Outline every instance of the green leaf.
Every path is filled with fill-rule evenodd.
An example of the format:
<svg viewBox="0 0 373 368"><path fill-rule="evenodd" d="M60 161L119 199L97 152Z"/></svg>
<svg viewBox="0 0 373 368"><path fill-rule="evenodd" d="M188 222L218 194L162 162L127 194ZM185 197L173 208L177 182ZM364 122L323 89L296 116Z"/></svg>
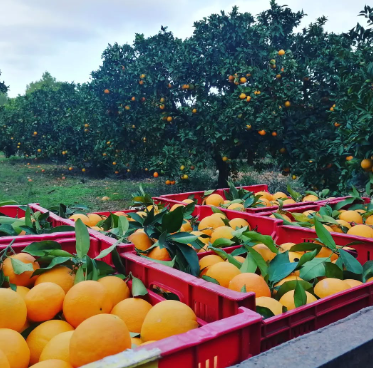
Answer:
<svg viewBox="0 0 373 368"><path fill-rule="evenodd" d="M126 233L129 227L129 222L126 217L122 216L119 216L118 221L119 234L121 237L125 236Z"/></svg>
<svg viewBox="0 0 373 368"><path fill-rule="evenodd" d="M254 242L261 243L265 244L272 252L277 254L278 253L278 249L272 237L268 235L263 235L258 233L254 231L247 231L242 234Z"/></svg>
<svg viewBox="0 0 373 368"><path fill-rule="evenodd" d="M343 270L337 265L330 262L326 263L325 262L324 268L325 266L325 275L328 279L329 278L343 279Z"/></svg>
<svg viewBox="0 0 373 368"><path fill-rule="evenodd" d="M209 190L205 191L203 195L204 197L207 196L208 196L215 192L215 190Z"/></svg>
<svg viewBox="0 0 373 368"><path fill-rule="evenodd" d="M103 261L97 261L96 259L95 263L99 273L99 278L104 277L109 275L113 275L115 272L114 268L113 268Z"/></svg>
<svg viewBox="0 0 373 368"><path fill-rule="evenodd" d="M215 279L211 277L204 275L203 274L202 279L204 279L206 281L214 283L218 285L220 285L220 283Z"/></svg>
<svg viewBox="0 0 373 368"><path fill-rule="evenodd" d="M32 225L31 214L31 210L29 206L26 207L25 216L25 225L30 228L32 228L33 224Z"/></svg>
<svg viewBox="0 0 373 368"><path fill-rule="evenodd" d="M61 250L61 246L62 245L57 242L53 241L42 241L38 242L34 242L25 247L23 251L24 252L34 256L40 257L45 255L48 254L48 251L55 250Z"/></svg>
<svg viewBox="0 0 373 368"><path fill-rule="evenodd" d="M118 272L125 275L126 273L125 267L119 254L117 248L114 248L114 249L111 253L113 263L116 270Z"/></svg>
<svg viewBox="0 0 373 368"><path fill-rule="evenodd" d="M290 195L295 202L299 202L301 200L302 196L301 194L292 189L290 185L288 183L287 188L287 190Z"/></svg>
<svg viewBox="0 0 373 368"><path fill-rule="evenodd" d="M181 232L169 236L168 235L167 240L175 241L179 243L185 244L189 244L197 240L198 238L198 236L191 234L187 232Z"/></svg>
<svg viewBox="0 0 373 368"><path fill-rule="evenodd" d="M130 332L131 339L132 338L140 337L140 333L138 333Z"/></svg>
<svg viewBox="0 0 373 368"><path fill-rule="evenodd" d="M213 247L218 248L222 248L230 246L234 244L234 241L233 241L229 239L223 238L218 238L220 239L216 239L212 245Z"/></svg>
<svg viewBox="0 0 373 368"><path fill-rule="evenodd" d="M324 263L326 262L330 262L330 258L314 258L314 259L308 262L301 268L300 273L300 278L301 278L306 281L315 279L316 277L320 277L325 276L325 270Z"/></svg>
<svg viewBox="0 0 373 368"><path fill-rule="evenodd" d="M2 286L5 281L5 278L4 273L2 269L0 269L0 287Z"/></svg>
<svg viewBox="0 0 373 368"><path fill-rule="evenodd" d="M84 270L82 264L78 269L75 277L74 284L76 284L85 280L84 275Z"/></svg>
<svg viewBox="0 0 373 368"><path fill-rule="evenodd" d="M222 249L216 248L213 246L209 246L209 249L213 250L216 254L220 256L223 260L229 260L227 261L240 269L241 267L241 263L237 260L230 254L226 252Z"/></svg>
<svg viewBox="0 0 373 368"><path fill-rule="evenodd" d="M295 290L297 284L300 283L301 283L302 287L307 291L312 289L313 287L313 285L312 284L307 282L308 281L300 280L293 280L285 282L278 288L276 295L275 296L278 301L283 295L289 291L294 290Z"/></svg>
<svg viewBox="0 0 373 368"><path fill-rule="evenodd" d="M316 233L321 242L327 247L332 250L336 250L336 245L330 233L322 224L316 217L314 219L315 223L315 227Z"/></svg>
<svg viewBox="0 0 373 368"><path fill-rule="evenodd" d="M134 297L143 296L148 294L148 292L145 286L141 280L135 277L131 274L132 284L132 296Z"/></svg>
<svg viewBox="0 0 373 368"><path fill-rule="evenodd" d="M85 256L86 256L89 250L90 246L90 239L88 230L86 226L82 221L83 220L79 219L75 222L76 245L77 256L81 259Z"/></svg>
<svg viewBox="0 0 373 368"><path fill-rule="evenodd" d="M33 276L39 275L46 272L47 271L58 265L64 264L65 263L71 261L71 257L54 257L51 262L48 266L43 268L37 269L33 272Z"/></svg>
<svg viewBox="0 0 373 368"><path fill-rule="evenodd" d="M276 283L288 276L297 268L297 262L290 263L289 259L289 255L287 250L286 252L277 254L272 260L269 264L268 270L269 282Z"/></svg>
<svg viewBox="0 0 373 368"><path fill-rule="evenodd" d="M172 261L164 261L151 258L148 257L142 254L140 254L141 257L153 262L157 263L173 268L175 266L176 258L175 256Z"/></svg>
<svg viewBox="0 0 373 368"><path fill-rule="evenodd" d="M347 252L342 249L340 249L340 257L342 260L344 267L345 265L346 270L351 272L355 274L362 274L363 272L363 267L351 254Z"/></svg>
<svg viewBox="0 0 373 368"><path fill-rule="evenodd" d="M76 230L75 229L75 227L66 225L61 225L63 226L59 226L49 229L48 233L64 232L68 232Z"/></svg>
<svg viewBox="0 0 373 368"><path fill-rule="evenodd" d="M179 207L177 207L174 211L166 213L163 217L162 222L162 227L163 231L167 231L169 233L173 233L179 231L183 223L183 212L184 210L182 206Z"/></svg>
<svg viewBox="0 0 373 368"><path fill-rule="evenodd" d="M179 243L177 245L178 248L181 252L189 266L191 274L197 277L199 276L200 270L199 261L198 256L195 250L187 245Z"/></svg>
<svg viewBox="0 0 373 368"><path fill-rule="evenodd" d="M296 282L296 285L294 295L294 303L297 308L301 306L306 305L307 301L307 296L305 291L300 282Z"/></svg>
<svg viewBox="0 0 373 368"><path fill-rule="evenodd" d="M243 285L240 291L240 292L245 293L247 292L246 285Z"/></svg>
<svg viewBox="0 0 373 368"><path fill-rule="evenodd" d="M257 265L254 260L251 254L252 253L248 253L245 259L245 260L240 268L241 273L254 273L256 270L257 269Z"/></svg>
<svg viewBox="0 0 373 368"><path fill-rule="evenodd" d="M355 200L355 198L353 197L349 197L351 198L348 198L340 202L335 205L334 206L334 210L339 210L348 205L353 203Z"/></svg>
<svg viewBox="0 0 373 368"><path fill-rule="evenodd" d="M315 243L311 242L305 242L307 243L302 243L296 244L290 248L290 251L293 252L309 251L318 250L318 252L322 249L322 245L320 244Z"/></svg>
<svg viewBox="0 0 373 368"><path fill-rule="evenodd" d="M0 235L3 234L7 236L17 236L18 234L13 228L11 225L12 224L1 224L0 227Z"/></svg>
<svg viewBox="0 0 373 368"><path fill-rule="evenodd" d="M298 269L300 269L305 263L310 261L315 258L319 251L317 249L312 250L314 251L308 252L302 255L298 263L297 268Z"/></svg>
<svg viewBox="0 0 373 368"><path fill-rule="evenodd" d="M101 251L99 255L94 258L95 260L104 258L105 257L111 253L117 246L120 242L119 240L116 242L108 248L105 249Z"/></svg>
<svg viewBox="0 0 373 368"><path fill-rule="evenodd" d="M364 284L369 278L373 277L373 261L367 261L363 266L362 282L363 280ZM340 257L339 259L341 259Z"/></svg>
<svg viewBox="0 0 373 368"><path fill-rule="evenodd" d="M255 263L256 263L260 270L262 276L265 277L268 273L268 267L265 261L261 255L261 254L256 251L253 247L248 246L244 245L247 250L251 255Z"/></svg>
<svg viewBox="0 0 373 368"><path fill-rule="evenodd" d="M5 201L1 201L0 203L0 207L4 206L13 205L17 205L18 203L16 201L12 200L9 200Z"/></svg>
<svg viewBox="0 0 373 368"><path fill-rule="evenodd" d="M14 258L9 258L11 259L11 263L15 274L18 275L19 275L27 271L33 271L33 267L32 263L30 263L26 264L19 260Z"/></svg>
<svg viewBox="0 0 373 368"><path fill-rule="evenodd" d="M274 316L273 312L268 308L259 306L256 306L256 312L260 314L263 318L264 319L266 319Z"/></svg>
<svg viewBox="0 0 373 368"><path fill-rule="evenodd" d="M292 213L292 215L296 221L301 222L308 222L312 223L313 219L310 218L302 213L294 213L296 212Z"/></svg>

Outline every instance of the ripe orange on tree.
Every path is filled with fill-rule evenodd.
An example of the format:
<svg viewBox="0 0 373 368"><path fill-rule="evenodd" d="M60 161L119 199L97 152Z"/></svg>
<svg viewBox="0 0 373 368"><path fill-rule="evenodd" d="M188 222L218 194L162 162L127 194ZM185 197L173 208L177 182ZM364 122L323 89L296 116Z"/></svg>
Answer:
<svg viewBox="0 0 373 368"><path fill-rule="evenodd" d="M159 176L158 172L154 172L153 177L156 178Z"/></svg>
<svg viewBox="0 0 373 368"><path fill-rule="evenodd" d="M250 102L251 100L251 96L247 96L246 100L248 101L246 102Z"/></svg>
<svg viewBox="0 0 373 368"><path fill-rule="evenodd" d="M245 93L241 93L239 97L241 100L245 99L247 97Z"/></svg>
<svg viewBox="0 0 373 368"><path fill-rule="evenodd" d="M286 101L284 105L286 106L284 107L290 107L291 106L291 102L290 101Z"/></svg>
<svg viewBox="0 0 373 368"><path fill-rule="evenodd" d="M283 56L285 53L286 52L282 49L278 51L278 55L281 56Z"/></svg>
<svg viewBox="0 0 373 368"><path fill-rule="evenodd" d="M109 89L105 89L104 92L105 94L109 94L110 93Z"/></svg>
<svg viewBox="0 0 373 368"><path fill-rule="evenodd" d="M240 83L244 84L245 82L246 84L247 80L245 77L241 77L240 79Z"/></svg>
<svg viewBox="0 0 373 368"><path fill-rule="evenodd" d="M351 155L349 156L347 156L346 159L347 161L351 161L354 157Z"/></svg>
<svg viewBox="0 0 373 368"><path fill-rule="evenodd" d="M257 132L260 133L258 134L262 136L266 135L266 131L265 130L261 130Z"/></svg>

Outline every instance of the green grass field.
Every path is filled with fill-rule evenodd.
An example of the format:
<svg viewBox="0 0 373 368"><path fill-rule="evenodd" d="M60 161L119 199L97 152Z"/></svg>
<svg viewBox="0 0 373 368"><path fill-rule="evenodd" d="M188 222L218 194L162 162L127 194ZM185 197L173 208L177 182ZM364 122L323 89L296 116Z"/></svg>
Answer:
<svg viewBox="0 0 373 368"><path fill-rule="evenodd" d="M162 189L158 183L154 180L148 179L140 181L122 180L108 178L102 179L92 178L87 175L77 174L72 174L63 166L59 166L49 163L40 163L34 160L27 160L16 158L7 159L0 153L0 201L12 199L21 204L24 204L36 202L46 208L61 203L68 205L75 204L86 204L92 211L105 209L110 210L118 210L127 208L131 201L132 193L136 192L141 183L145 191L153 195L157 195L162 193ZM111 199L107 202L100 199L104 196L108 196Z"/></svg>

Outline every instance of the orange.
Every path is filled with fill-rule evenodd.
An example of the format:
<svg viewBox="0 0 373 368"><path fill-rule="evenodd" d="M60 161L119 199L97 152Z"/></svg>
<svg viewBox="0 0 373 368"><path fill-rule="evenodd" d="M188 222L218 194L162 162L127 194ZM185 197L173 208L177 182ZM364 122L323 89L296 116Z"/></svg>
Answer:
<svg viewBox="0 0 373 368"><path fill-rule="evenodd" d="M83 214L75 214L69 217L70 221L71 220L77 221L78 219L82 219L81 220L85 225L90 226L91 220L88 218L89 217Z"/></svg>
<svg viewBox="0 0 373 368"><path fill-rule="evenodd" d="M336 232L343 233L341 226L345 227L349 229L351 228L351 226L347 221L341 220L335 220L337 221L339 225L331 225L331 227L335 233Z"/></svg>
<svg viewBox="0 0 373 368"><path fill-rule="evenodd" d="M30 351L25 340L24 339L21 334L11 329L1 328L0 331L0 347L2 352L5 356L9 364L10 368L26 368L29 366L30 356Z"/></svg>
<svg viewBox="0 0 373 368"><path fill-rule="evenodd" d="M347 234L351 235L360 236L368 238L373 238L373 229L370 227L366 225L357 225L352 227L348 230Z"/></svg>
<svg viewBox="0 0 373 368"><path fill-rule="evenodd" d="M141 346L148 345L152 343L156 342L156 340L152 340L145 342L140 345Z"/></svg>
<svg viewBox="0 0 373 368"><path fill-rule="evenodd" d="M229 225L232 229L236 230L236 228L248 227L248 230L251 230L251 228L249 224L246 220L239 218L235 218L229 221Z"/></svg>
<svg viewBox="0 0 373 368"><path fill-rule="evenodd" d="M281 303L276 300L272 298L263 296L264 297L260 297L256 298L256 306L265 307L271 310L274 315L277 315L282 314L282 310L283 306Z"/></svg>
<svg viewBox="0 0 373 368"><path fill-rule="evenodd" d="M28 346L31 354L30 359L30 363L33 364L37 363L43 350L47 344L51 339L59 334L73 330L73 327L68 323L64 321L60 320L51 320L43 323L36 327L29 335L26 340Z"/></svg>
<svg viewBox="0 0 373 368"><path fill-rule="evenodd" d="M304 253L300 252L289 252L289 261L293 263L294 262L298 262Z"/></svg>
<svg viewBox="0 0 373 368"><path fill-rule="evenodd" d="M281 56L283 56L285 53L286 52L282 49L278 51L278 55Z"/></svg>
<svg viewBox="0 0 373 368"><path fill-rule="evenodd" d="M290 275L281 280L276 284L273 286L278 287L285 283L285 282L297 280L302 280L301 278L295 275ZM274 293L275 295L275 292Z"/></svg>
<svg viewBox="0 0 373 368"><path fill-rule="evenodd" d="M265 198L269 201L272 201L273 200L273 196L269 193L264 191L258 191L260 192L256 192L255 195L256 196L260 195L261 196Z"/></svg>
<svg viewBox="0 0 373 368"><path fill-rule="evenodd" d="M284 253L286 251L290 251L290 249L296 244L294 243L284 243L279 246L279 251L280 253Z"/></svg>
<svg viewBox="0 0 373 368"><path fill-rule="evenodd" d="M0 367L5 368L10 368L9 362L6 356L2 351L1 349L0 351Z"/></svg>
<svg viewBox="0 0 373 368"><path fill-rule="evenodd" d="M74 285L75 275L72 270L65 266L57 266L46 272L38 276L35 282L35 285L38 285L42 283L49 282L54 283L58 285L63 289L65 293Z"/></svg>
<svg viewBox="0 0 373 368"><path fill-rule="evenodd" d="M273 194L272 198L274 199L272 200L283 199L285 198L286 200L288 197L285 193L281 192L275 192L277 193Z"/></svg>
<svg viewBox="0 0 373 368"><path fill-rule="evenodd" d="M307 196L303 197L302 202L310 202L317 201L320 199L317 196L313 195L305 195Z"/></svg>
<svg viewBox="0 0 373 368"><path fill-rule="evenodd" d="M169 300L167 301L163 301L155 305L148 313L145 318L141 331L141 338L145 343L153 340L157 341L165 338L183 333L198 327L197 318L193 310L188 306L178 301Z"/></svg>
<svg viewBox="0 0 373 368"><path fill-rule="evenodd" d="M339 219L342 220L349 222L354 222L358 224L363 224L363 219L361 215L358 212L354 211L345 211L341 213L340 212Z"/></svg>
<svg viewBox="0 0 373 368"><path fill-rule="evenodd" d="M316 258L325 258L330 257L331 261L334 261L338 259L338 255L334 253L328 248L324 246L323 245L320 251L316 256ZM316 242L314 243L319 244L321 244L322 243Z"/></svg>
<svg viewBox="0 0 373 368"><path fill-rule="evenodd" d="M26 264L32 264L34 270L41 268L36 261L34 257L26 253L18 253L20 254L13 255L5 259L3 263L3 270L4 276L9 277L9 283L14 284L18 286L25 286L27 287L33 285L36 279L36 276L32 277L33 271L26 271L19 275L15 274L12 266L11 259L15 259L22 262Z"/></svg>
<svg viewBox="0 0 373 368"><path fill-rule="evenodd" d="M128 239L129 241L134 244L136 248L144 251L148 249L153 245L153 241L148 237L148 235L142 232L136 232L132 234L128 237Z"/></svg>
<svg viewBox="0 0 373 368"><path fill-rule="evenodd" d="M74 367L68 362L61 360L55 359L52 359L44 361L34 364L30 368L72 368Z"/></svg>
<svg viewBox="0 0 373 368"><path fill-rule="evenodd" d="M156 178L160 175L156 172L154 172L153 177Z"/></svg>
<svg viewBox="0 0 373 368"><path fill-rule="evenodd" d="M373 225L373 215L372 215L368 217L367 217L365 221L365 224L368 225Z"/></svg>
<svg viewBox="0 0 373 368"><path fill-rule="evenodd" d="M346 280L342 280L351 288L362 284L362 282L357 280L351 279L344 279Z"/></svg>
<svg viewBox="0 0 373 368"><path fill-rule="evenodd" d="M350 285L342 280L333 278L326 278L318 282L314 288L314 292L319 298L323 298L327 296L332 295L350 288Z"/></svg>
<svg viewBox="0 0 373 368"><path fill-rule="evenodd" d="M132 348L136 347L142 344L142 342L141 338L131 338L131 340Z"/></svg>
<svg viewBox="0 0 373 368"><path fill-rule="evenodd" d="M373 161L370 159L363 159L361 162L361 167L366 170L367 169L371 169L373 165Z"/></svg>
<svg viewBox="0 0 373 368"><path fill-rule="evenodd" d="M233 256L234 258L235 259L241 263L243 263L245 260L245 258L241 256ZM229 262L228 258L225 262Z"/></svg>
<svg viewBox="0 0 373 368"><path fill-rule="evenodd" d="M291 290L286 293L280 298L279 302L289 310L295 309L296 307L294 301L294 290ZM309 304L313 302L317 301L317 300L313 295L306 291L306 295L307 299L306 300L306 304Z"/></svg>
<svg viewBox="0 0 373 368"><path fill-rule="evenodd" d="M175 209L179 207L183 207L183 205L181 204L174 204L170 209L171 212L175 210Z"/></svg>
<svg viewBox="0 0 373 368"><path fill-rule="evenodd" d="M18 286L16 287L16 291L24 300L25 298L25 297L30 290L29 288L22 286Z"/></svg>
<svg viewBox="0 0 373 368"><path fill-rule="evenodd" d="M224 198L218 194L212 194L207 197L206 197L205 201L206 205L209 205L218 207L224 203Z"/></svg>
<svg viewBox="0 0 373 368"><path fill-rule="evenodd" d="M284 206L285 205L292 204L296 203L296 201L290 198L289 198L283 201Z"/></svg>
<svg viewBox="0 0 373 368"><path fill-rule="evenodd" d="M74 331L67 331L69 332L64 332L57 335L50 339L49 341L45 346L40 356L39 361L43 361L53 359L58 359L63 361L70 362L70 356L69 349L70 341Z"/></svg>
<svg viewBox="0 0 373 368"><path fill-rule="evenodd" d="M66 295L63 305L63 313L65 318L70 324L76 328L78 325L88 318L98 314L106 313L110 313L112 306L112 301L109 294L103 285L96 281L86 280L88 281L83 281L73 286Z"/></svg>
<svg viewBox="0 0 373 368"><path fill-rule="evenodd" d="M26 322L27 314L27 310L25 302L22 296L18 293L10 289L0 288L0 329L5 328L12 329L16 331L21 331Z"/></svg>
<svg viewBox="0 0 373 368"><path fill-rule="evenodd" d="M125 323L130 332L136 332L140 333L145 318L147 314L151 309L152 305L146 301L140 298L129 298L122 301L115 306L111 312L113 314L117 316L122 319Z"/></svg>
<svg viewBox="0 0 373 368"><path fill-rule="evenodd" d="M49 282L45 282L33 287L27 294L25 298L27 309L27 316L30 321L37 322L42 322L51 319L58 313L62 310L63 302L65 297L65 293L63 289L58 285L54 283Z"/></svg>
<svg viewBox="0 0 373 368"><path fill-rule="evenodd" d="M240 99L242 100L246 98L247 97L245 93L241 93L239 96Z"/></svg>
<svg viewBox="0 0 373 368"><path fill-rule="evenodd" d="M273 252L265 245L260 243L253 246L253 249L259 253L263 258L266 262L269 261L271 261L276 255L277 254Z"/></svg>
<svg viewBox="0 0 373 368"><path fill-rule="evenodd" d="M187 220L183 220L183 224L180 229L181 232L191 232L193 229L189 221Z"/></svg>
<svg viewBox="0 0 373 368"><path fill-rule="evenodd" d="M83 365L91 363L109 356L117 354L127 349L131 348L131 339L130 334L126 325L119 317L109 314L102 314L93 316L87 319L78 326L71 337L70 344L70 361L74 367L79 367Z"/></svg>
<svg viewBox="0 0 373 368"><path fill-rule="evenodd" d="M262 136L266 135L266 131L265 130L261 130L257 132L260 133L258 134Z"/></svg>
<svg viewBox="0 0 373 368"><path fill-rule="evenodd" d="M241 274L240 270L237 267L230 263L224 262L219 262L215 264L211 266L210 266L206 273L206 276L210 277L218 281L221 286L228 288L230 281L236 276Z"/></svg>
<svg viewBox="0 0 373 368"><path fill-rule="evenodd" d="M313 214L317 214L318 215L316 211L312 210L308 210L308 211L303 212L304 215L308 217Z"/></svg>
<svg viewBox="0 0 373 368"><path fill-rule="evenodd" d="M165 261L171 261L171 258L166 248L161 248L158 246L154 248L147 254L147 257L154 259Z"/></svg>
<svg viewBox="0 0 373 368"><path fill-rule="evenodd" d="M211 243L213 244L216 240L221 238L228 239L232 239L233 237L233 231L234 231L231 227L227 226L221 226L214 230L211 236Z"/></svg>
<svg viewBox="0 0 373 368"><path fill-rule="evenodd" d="M292 222L291 218L286 215L287 214L279 213L284 219L290 222ZM272 218L278 219L273 215L269 216Z"/></svg>
<svg viewBox="0 0 373 368"><path fill-rule="evenodd" d="M98 280L99 283L104 286L112 302L113 307L119 303L120 302L130 297L130 290L127 285L126 282L118 277L114 276L107 276Z"/></svg>
<svg viewBox="0 0 373 368"><path fill-rule="evenodd" d="M191 199L185 199L181 201L184 203L189 204L195 202Z"/></svg>
<svg viewBox="0 0 373 368"><path fill-rule="evenodd" d="M236 276L230 281L229 285L229 289L240 292L245 285L246 289L246 292L254 292L256 297L256 298L263 297L270 297L271 295L270 289L262 277L254 273L243 273Z"/></svg>
<svg viewBox="0 0 373 368"><path fill-rule="evenodd" d="M88 226L93 227L91 226L96 226L101 220L102 222L102 220L101 216L97 215L98 214L90 213L92 214L88 214L87 216L89 220Z"/></svg>
<svg viewBox="0 0 373 368"><path fill-rule="evenodd" d="M228 206L228 210L243 211L245 210L243 209L245 209L243 204L239 203L234 203Z"/></svg>
<svg viewBox="0 0 373 368"><path fill-rule="evenodd" d="M205 234L209 236L211 236L213 232L213 229L215 229L222 226L226 226L225 225L222 219L218 216L217 216L211 215L213 216L204 217L206 218L202 219L198 226L198 230Z"/></svg>
<svg viewBox="0 0 373 368"><path fill-rule="evenodd" d="M220 256L216 255L208 255L200 259L199 263L200 267L201 272L202 270L201 276L205 275L209 268L213 265L217 263L224 262L224 261Z"/></svg>
<svg viewBox="0 0 373 368"><path fill-rule="evenodd" d="M330 232L333 232L333 230L330 226L326 225L323 224L323 227ZM311 229L315 229L315 226L312 226Z"/></svg>

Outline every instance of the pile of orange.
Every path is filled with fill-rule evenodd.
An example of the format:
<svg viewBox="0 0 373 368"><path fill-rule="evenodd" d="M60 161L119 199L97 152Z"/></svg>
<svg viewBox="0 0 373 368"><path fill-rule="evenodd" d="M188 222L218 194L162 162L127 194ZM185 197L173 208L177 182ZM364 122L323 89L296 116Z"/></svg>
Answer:
<svg viewBox="0 0 373 368"><path fill-rule="evenodd" d="M329 223L322 225L330 232L345 233L349 235L365 237L366 238L373 238L373 215L364 215L368 212L363 209L349 210L341 209L337 218L336 219L337 224L333 223ZM310 222L313 223L312 217L316 216L320 216L319 212L312 210L308 210L301 213L305 216L308 217ZM281 216L290 222L294 222L293 221L290 215L286 213L281 213ZM275 217L273 214L271 217ZM314 225L312 228L314 229Z"/></svg>
<svg viewBox="0 0 373 368"><path fill-rule="evenodd" d="M3 266L4 275L9 277L12 284L17 285L16 292L10 288L0 288L0 368L7 368L75 368L121 352L132 347L140 346L191 330L198 327L197 318L192 309L178 301L164 301L152 306L146 299L132 297L126 282L115 276L107 276L95 281L83 281L74 285L75 277L73 271L64 266L59 266L31 279L32 272L28 271L18 275L14 272L11 260L12 258L24 263L32 263L34 269L40 268L37 261L25 252L5 259ZM20 333L29 329L33 329L25 339ZM132 339L130 332L139 335Z"/></svg>
<svg viewBox="0 0 373 368"><path fill-rule="evenodd" d="M260 191L256 193L255 192L255 196L260 196L259 201L259 205L267 207L276 206L280 205L279 204L278 200L281 199L284 205L297 203L291 198L283 192L277 192L273 194L264 191ZM236 199L234 202L224 199L220 194L214 193L204 198L204 204L217 207L222 207L226 208L230 210L240 211L244 211L244 201L240 201L242 202L238 204ZM304 202L310 202L317 201L320 199L313 195L305 195L302 200Z"/></svg>

